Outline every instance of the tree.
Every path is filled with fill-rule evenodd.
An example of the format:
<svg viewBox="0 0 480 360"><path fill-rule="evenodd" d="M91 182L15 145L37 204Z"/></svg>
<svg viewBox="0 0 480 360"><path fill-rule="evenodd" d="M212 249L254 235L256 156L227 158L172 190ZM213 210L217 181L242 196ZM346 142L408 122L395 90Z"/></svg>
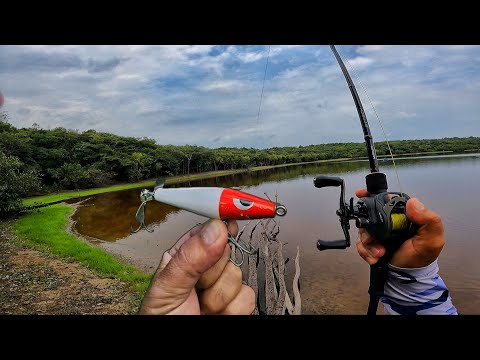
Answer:
<svg viewBox="0 0 480 360"><path fill-rule="evenodd" d="M13 156L8 156L0 151L0 218L2 218L16 213L21 210L22 206L21 198L35 192L41 190L41 183L39 174L34 170L31 169L23 170L23 163L17 158Z"/></svg>
<svg viewBox="0 0 480 360"><path fill-rule="evenodd" d="M58 179L63 187L78 190L85 179L87 175L85 170L80 164L76 163L64 163L63 166L58 169L49 169L49 173L51 174L54 179Z"/></svg>
<svg viewBox="0 0 480 360"><path fill-rule="evenodd" d="M129 170L130 178L133 180L137 181L141 179L148 171L147 166L149 159L147 155L141 152L133 152L131 156L132 164L131 168Z"/></svg>
<svg viewBox="0 0 480 360"><path fill-rule="evenodd" d="M190 165L195 149L193 146L184 146L182 150L183 150L183 155L187 160L187 175L191 174L190 173Z"/></svg>
<svg viewBox="0 0 480 360"><path fill-rule="evenodd" d="M3 111L1 111L0 114L0 133L8 131L14 131L16 130L14 126L12 126L9 122L9 117L7 113Z"/></svg>

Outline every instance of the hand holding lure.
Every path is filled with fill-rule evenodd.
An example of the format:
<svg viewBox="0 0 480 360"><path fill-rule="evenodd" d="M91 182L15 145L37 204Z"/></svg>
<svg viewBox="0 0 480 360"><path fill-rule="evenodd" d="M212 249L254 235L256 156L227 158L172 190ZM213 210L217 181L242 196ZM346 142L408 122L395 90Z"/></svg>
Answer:
<svg viewBox="0 0 480 360"><path fill-rule="evenodd" d="M287 211L285 206L241 191L229 188L211 187L173 188L164 189L164 180L160 179L156 182L153 192L145 189L140 194L141 205L137 211L135 217L140 226L135 230L131 228L133 234L144 228L149 232L154 232L145 225L145 210L146 203L153 200L183 209L208 218L220 219L224 221L231 220L244 220L268 218L273 218L276 216L284 216ZM258 251L252 245L248 245L239 238L244 231L240 231L237 237L233 237L230 233L228 241L241 252L242 260L237 262L232 251L233 256L230 260L237 266L241 266L244 262L245 254L253 254Z"/></svg>

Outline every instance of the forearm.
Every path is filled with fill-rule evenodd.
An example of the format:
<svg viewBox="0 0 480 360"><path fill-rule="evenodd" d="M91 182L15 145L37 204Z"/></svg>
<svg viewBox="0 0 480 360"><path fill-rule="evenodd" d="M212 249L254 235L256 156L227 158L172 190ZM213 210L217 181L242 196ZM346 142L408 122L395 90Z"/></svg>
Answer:
<svg viewBox="0 0 480 360"><path fill-rule="evenodd" d="M415 315L458 315L457 310L453 304L448 290L444 282L438 274L438 264L436 260L426 267L418 268L400 268L389 264L388 280L385 285L384 290L385 295L381 298L386 314Z"/></svg>

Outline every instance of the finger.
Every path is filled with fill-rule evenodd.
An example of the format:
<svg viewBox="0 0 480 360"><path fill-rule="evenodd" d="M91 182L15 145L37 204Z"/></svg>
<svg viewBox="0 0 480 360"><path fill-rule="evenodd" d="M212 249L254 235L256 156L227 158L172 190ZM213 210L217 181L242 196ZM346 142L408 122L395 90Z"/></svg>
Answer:
<svg viewBox="0 0 480 360"><path fill-rule="evenodd" d="M370 255L370 254L366 249L361 242L360 238L358 238L356 242L357 251L362 258L368 263L371 265L375 264L378 260Z"/></svg>
<svg viewBox="0 0 480 360"><path fill-rule="evenodd" d="M407 201L406 213L408 218L413 222L418 225L423 226L428 226L430 231L429 232L436 235L441 235L444 231L443 225L440 217L437 213L425 207L425 205L416 198L412 198Z"/></svg>
<svg viewBox="0 0 480 360"><path fill-rule="evenodd" d="M183 244L186 240L190 239L193 236L199 233L202 228L208 221L203 224L200 224L195 226L182 235L178 241L168 250L168 253L172 256L174 256L178 250Z"/></svg>
<svg viewBox="0 0 480 360"><path fill-rule="evenodd" d="M368 233L366 229L362 228L358 229L358 236L364 246L370 246L375 242L375 238Z"/></svg>
<svg viewBox="0 0 480 360"><path fill-rule="evenodd" d="M367 197L369 196L369 194L366 188L360 188L355 191L355 194L358 198Z"/></svg>
<svg viewBox="0 0 480 360"><path fill-rule="evenodd" d="M378 258L382 257L385 253L385 248L374 240L364 229L359 229L364 231L359 231L359 236L356 242L357 251L361 257L371 265L372 265L378 261Z"/></svg>
<svg viewBox="0 0 480 360"><path fill-rule="evenodd" d="M362 242L366 249L373 257L377 258L381 257L385 254L386 250L384 246L375 240L375 239L369 232L364 229L359 229L359 231L361 238Z"/></svg>
<svg viewBox="0 0 480 360"><path fill-rule="evenodd" d="M425 207L426 206L416 198L412 198L407 201L406 212L407 217L415 224L419 225L419 229L417 230L417 234L414 238L416 243L415 246L423 246L435 249L439 249L443 248L445 242L444 235L444 227L440 216L435 212Z"/></svg>
<svg viewBox="0 0 480 360"><path fill-rule="evenodd" d="M362 244L370 254L374 257L378 258L384 255L385 253L385 247L381 244L375 240L375 238L368 233L365 229L361 228L360 230L359 228L359 236L362 243Z"/></svg>
<svg viewBox="0 0 480 360"><path fill-rule="evenodd" d="M216 282L209 288L199 294L199 298L201 310L202 313L211 314L219 313L225 309L228 305L239 293L242 287L242 274L241 269L230 262L228 262L224 270Z"/></svg>
<svg viewBox="0 0 480 360"><path fill-rule="evenodd" d="M212 286L218 279L222 273L230 258L231 254L231 249L228 243L225 247L224 253L221 258L209 269L204 273L202 275L196 285L196 289L206 289Z"/></svg>
<svg viewBox="0 0 480 360"><path fill-rule="evenodd" d="M359 198L365 197L369 197L370 195L366 188L360 188L355 191L355 195ZM388 196L391 200L394 197L399 196L395 194L388 194Z"/></svg>
<svg viewBox="0 0 480 360"><path fill-rule="evenodd" d="M221 313L225 315L251 315L255 308L255 294L253 289L247 285L243 284L241 289L237 296L233 299Z"/></svg>
<svg viewBox="0 0 480 360"><path fill-rule="evenodd" d="M239 230L238 225L236 220L228 220L227 225L228 232L233 236L236 237L238 233Z"/></svg>
<svg viewBox="0 0 480 360"><path fill-rule="evenodd" d="M158 268L157 271L158 272L162 271L171 259L173 255L177 252L181 245L188 239L198 233L201 229L203 225L204 224L200 224L195 226L182 235L178 241L168 250L163 254L162 259Z"/></svg>
<svg viewBox="0 0 480 360"><path fill-rule="evenodd" d="M202 275L196 286L197 289L204 289L208 288L214 284L220 276L222 272L230 258L231 252L231 248L227 245L223 254L219 261ZM232 236L236 237L238 233L238 225L236 220L227 220L227 230Z"/></svg>
<svg viewBox="0 0 480 360"><path fill-rule="evenodd" d="M167 313L179 306L189 297L192 290L202 274L210 268L222 257L227 241L227 230L225 224L220 220L216 219L207 221L192 237L186 239L174 254L163 270L156 273L149 290L144 300L142 309L144 313Z"/></svg>

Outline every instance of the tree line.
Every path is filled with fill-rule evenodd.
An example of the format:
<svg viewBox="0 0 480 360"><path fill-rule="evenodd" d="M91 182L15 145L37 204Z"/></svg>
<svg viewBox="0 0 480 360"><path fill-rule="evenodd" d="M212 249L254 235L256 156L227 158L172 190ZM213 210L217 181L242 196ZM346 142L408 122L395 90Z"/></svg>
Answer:
<svg viewBox="0 0 480 360"><path fill-rule="evenodd" d="M59 127L51 130L42 129L35 124L29 128L16 128L8 122L5 114L0 114L0 151L3 155L2 159L11 158L21 171L28 171L30 175L37 174L44 191L50 191L98 187L120 182L131 182L164 176L184 175L212 171L255 167L341 158L353 158L366 157L367 153L364 143L336 143L291 147L275 147L267 149L221 147L216 149L193 145L176 146L172 145L158 145L154 139L127 137L90 130L82 132ZM459 152L480 150L480 137L390 141L393 154L399 155L416 152L447 151ZM378 156L389 155L386 142L376 142L376 147Z"/></svg>

